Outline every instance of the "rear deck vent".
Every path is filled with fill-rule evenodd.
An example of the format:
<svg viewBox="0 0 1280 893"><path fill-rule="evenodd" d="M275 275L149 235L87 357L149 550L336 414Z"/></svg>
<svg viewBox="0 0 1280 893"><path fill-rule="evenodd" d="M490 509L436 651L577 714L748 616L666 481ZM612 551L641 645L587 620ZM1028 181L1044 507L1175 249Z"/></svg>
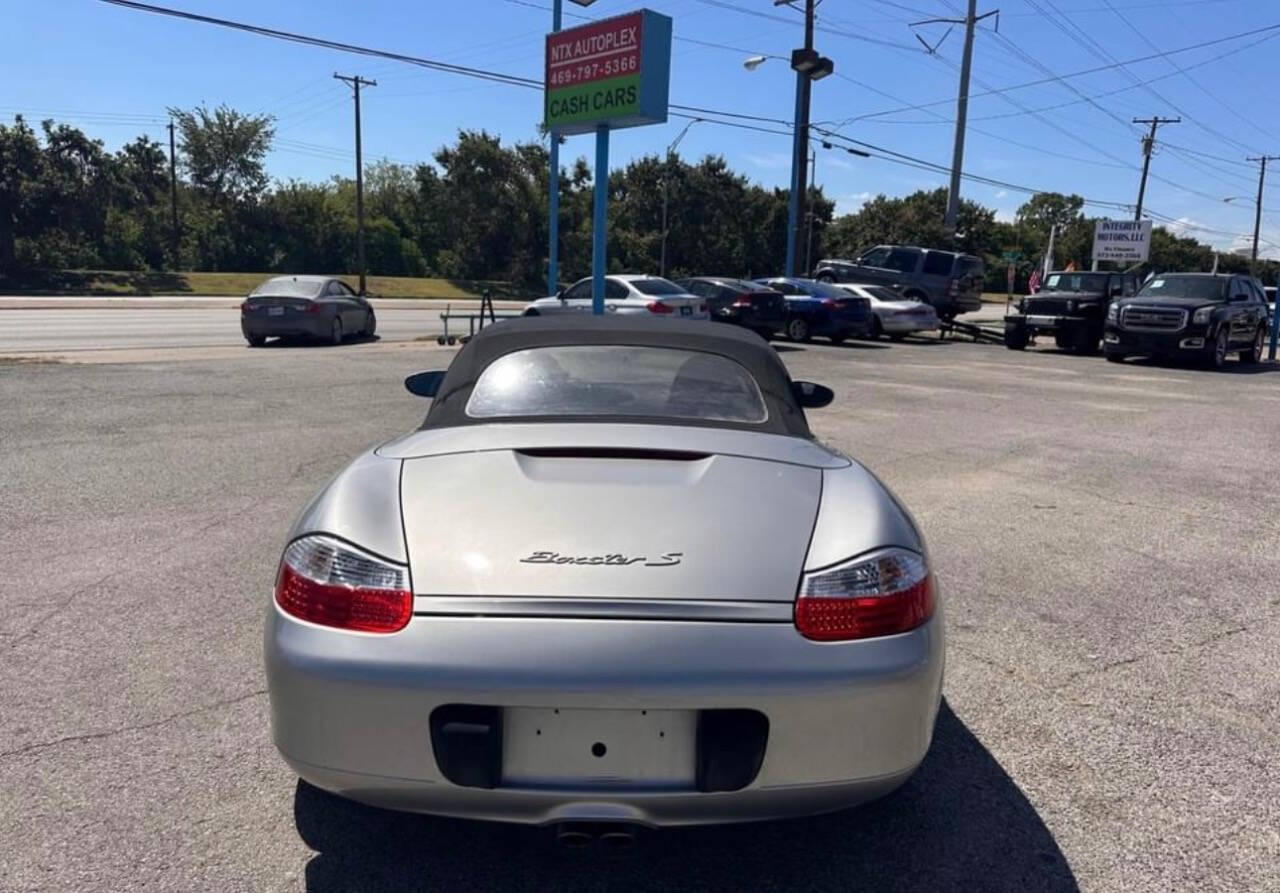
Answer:
<svg viewBox="0 0 1280 893"><path fill-rule="evenodd" d="M521 455L542 458L574 458L597 459L647 460L691 462L698 461L708 458L709 454L700 452L658 449L599 447L570 447L568 448L533 448L516 450Z"/></svg>

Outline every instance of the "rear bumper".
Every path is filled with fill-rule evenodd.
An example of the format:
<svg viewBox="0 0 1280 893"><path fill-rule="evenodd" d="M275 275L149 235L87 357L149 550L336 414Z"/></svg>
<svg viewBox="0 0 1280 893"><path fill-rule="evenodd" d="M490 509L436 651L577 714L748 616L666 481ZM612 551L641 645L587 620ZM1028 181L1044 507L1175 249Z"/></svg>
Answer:
<svg viewBox="0 0 1280 893"><path fill-rule="evenodd" d="M241 317L241 329L244 336L267 337L323 337L328 334L330 322L319 315L303 315L299 314L282 317L267 317L263 316Z"/></svg>
<svg viewBox="0 0 1280 893"><path fill-rule="evenodd" d="M740 821L816 813L854 805L886 794L910 776L929 747L941 692L944 644L941 606L932 621L907 634L851 643L816 643L803 639L790 624L519 618L415 617L404 631L387 637L329 631L284 617L272 604L267 621L265 647L274 742L296 773L316 786L378 806L446 815L531 823L577 820L613 820L655 825ZM768 743L756 780L740 791L711 793L673 789L523 788L503 783L492 789L458 786L444 778L432 749L429 716L437 705L475 703L517 707L703 710L717 708L758 710L769 719Z"/></svg>
<svg viewBox="0 0 1280 893"><path fill-rule="evenodd" d="M785 318L783 314L770 315L732 309L728 312L711 317L718 321L731 323L760 332L779 333L785 328Z"/></svg>
<svg viewBox="0 0 1280 893"><path fill-rule="evenodd" d="M918 332L933 331L938 328L937 316L895 316L891 314L885 314L878 317L883 331L887 333L900 334L906 334Z"/></svg>
<svg viewBox="0 0 1280 893"><path fill-rule="evenodd" d="M821 315L814 316L810 322L814 335L824 335L864 336L870 332L870 326L871 314L858 317Z"/></svg>

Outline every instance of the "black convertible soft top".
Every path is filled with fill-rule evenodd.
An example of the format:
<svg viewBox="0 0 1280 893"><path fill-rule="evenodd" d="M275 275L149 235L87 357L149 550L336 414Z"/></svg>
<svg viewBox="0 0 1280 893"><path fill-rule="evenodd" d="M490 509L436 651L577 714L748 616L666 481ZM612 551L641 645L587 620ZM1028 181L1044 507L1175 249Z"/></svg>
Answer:
<svg viewBox="0 0 1280 893"><path fill-rule="evenodd" d="M524 317L500 321L479 331L456 355L438 389L422 429L504 422L575 421L707 426L806 437L811 437L805 416L792 391L790 377L775 350L755 333L730 325L701 321L661 320L643 316L593 316L576 314L552 317ZM519 350L574 345L610 345L667 348L714 354L733 360L746 369L758 385L769 413L762 423L644 416L560 416L473 418L464 412L473 388L481 373L497 358Z"/></svg>

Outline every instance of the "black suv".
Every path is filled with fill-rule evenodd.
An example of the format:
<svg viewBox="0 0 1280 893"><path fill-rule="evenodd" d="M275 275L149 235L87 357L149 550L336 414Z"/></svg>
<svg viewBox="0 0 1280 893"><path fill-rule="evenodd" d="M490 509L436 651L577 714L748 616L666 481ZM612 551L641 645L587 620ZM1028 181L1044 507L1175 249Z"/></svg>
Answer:
<svg viewBox="0 0 1280 893"><path fill-rule="evenodd" d="M1036 334L1053 334L1057 347L1083 355L1096 353L1103 337L1106 313L1113 300L1134 295L1138 287L1137 277L1133 273L1060 271L1049 273L1041 290L1019 301L1020 313L1007 315L1005 319L1004 342L1009 349L1022 351Z"/></svg>
<svg viewBox="0 0 1280 893"><path fill-rule="evenodd" d="M953 319L957 314L980 310L984 281L984 266L981 258L957 252L908 246L883 245L871 249L853 260L825 259L818 262L813 274L814 279L830 283L845 282L887 286L907 298L932 304L941 319Z"/></svg>
<svg viewBox="0 0 1280 893"><path fill-rule="evenodd" d="M1109 361L1118 362L1131 355L1194 359L1204 361L1216 368L1222 367L1228 353L1237 352L1243 363L1256 363L1261 357L1267 330L1268 313L1262 286L1253 276L1180 273L1155 276L1145 283L1135 297L1114 301L1108 309L1104 338L1104 350Z"/></svg>

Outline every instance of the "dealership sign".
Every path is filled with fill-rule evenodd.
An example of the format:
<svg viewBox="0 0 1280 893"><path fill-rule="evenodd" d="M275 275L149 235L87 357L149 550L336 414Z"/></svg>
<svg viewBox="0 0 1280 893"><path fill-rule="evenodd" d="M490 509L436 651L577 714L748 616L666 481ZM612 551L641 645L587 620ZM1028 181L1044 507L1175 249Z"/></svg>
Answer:
<svg viewBox="0 0 1280 893"><path fill-rule="evenodd" d="M1110 261L1124 263L1138 263L1147 261L1149 257L1152 221L1148 219L1137 221L1124 221L1101 219L1096 223L1092 257L1096 261Z"/></svg>
<svg viewBox="0 0 1280 893"><path fill-rule="evenodd" d="M571 29L552 33L546 36L544 125L549 130L569 135L590 132L602 125L617 128L666 122L667 116L672 21L669 17L645 9Z"/></svg>

